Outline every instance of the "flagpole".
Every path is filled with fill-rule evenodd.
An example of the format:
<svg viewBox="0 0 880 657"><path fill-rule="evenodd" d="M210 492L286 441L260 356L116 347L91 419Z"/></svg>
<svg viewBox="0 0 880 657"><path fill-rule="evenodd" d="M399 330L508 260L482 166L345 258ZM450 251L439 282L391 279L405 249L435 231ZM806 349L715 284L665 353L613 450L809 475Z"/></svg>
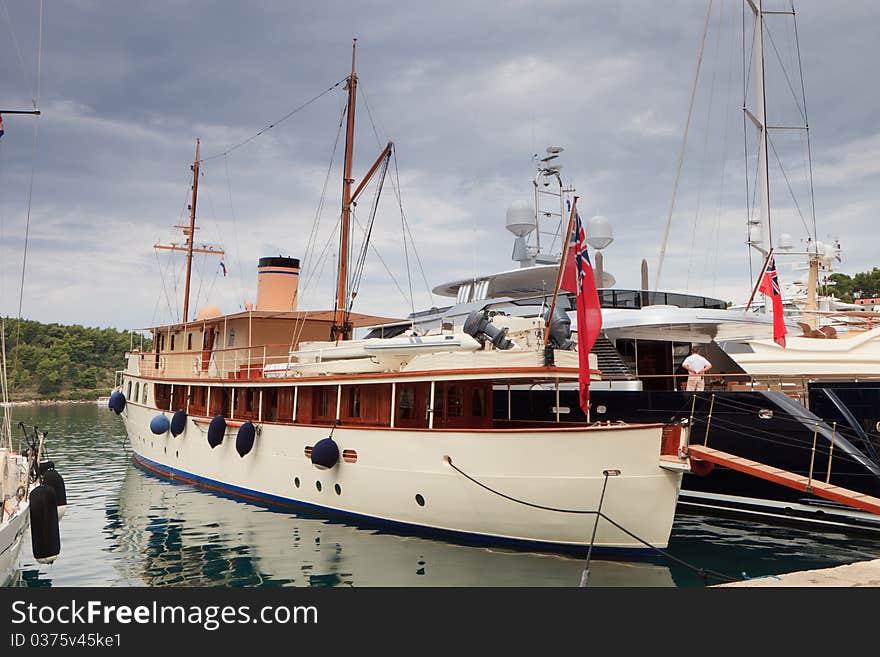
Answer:
<svg viewBox="0 0 880 657"><path fill-rule="evenodd" d="M767 266L774 251L775 247L771 247L766 257L758 278L752 291L744 312L748 311L766 272Z"/></svg>
<svg viewBox="0 0 880 657"><path fill-rule="evenodd" d="M545 333L543 343L545 347L548 343L552 319L556 304L557 298L566 264L568 252L570 248L570 241L574 219L576 212L576 205L579 197L574 195L566 234L567 236L565 246L564 246L557 274L554 292L545 328Z"/></svg>

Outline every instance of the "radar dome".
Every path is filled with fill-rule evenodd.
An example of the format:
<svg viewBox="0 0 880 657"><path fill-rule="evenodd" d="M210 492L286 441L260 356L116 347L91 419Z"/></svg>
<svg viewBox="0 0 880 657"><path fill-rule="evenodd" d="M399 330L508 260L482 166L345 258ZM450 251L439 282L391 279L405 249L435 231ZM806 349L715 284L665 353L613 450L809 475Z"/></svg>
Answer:
<svg viewBox="0 0 880 657"><path fill-rule="evenodd" d="M612 224L606 216L597 215L588 220L585 229L586 240L593 248L601 250L608 246L614 240Z"/></svg>
<svg viewBox="0 0 880 657"><path fill-rule="evenodd" d="M516 201L507 209L506 216L506 228L511 232L518 237L523 237L533 231L536 226L535 212L531 204L526 201Z"/></svg>

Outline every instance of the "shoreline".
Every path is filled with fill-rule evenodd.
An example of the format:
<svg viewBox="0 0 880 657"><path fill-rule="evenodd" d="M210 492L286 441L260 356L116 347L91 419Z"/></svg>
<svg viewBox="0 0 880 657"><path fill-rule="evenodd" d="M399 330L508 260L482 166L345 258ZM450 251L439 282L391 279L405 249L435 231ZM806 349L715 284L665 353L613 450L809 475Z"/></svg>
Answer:
<svg viewBox="0 0 880 657"><path fill-rule="evenodd" d="M42 399L28 400L10 401L7 403L0 402L0 407L36 406L49 405L82 404L91 404L106 403L102 398L97 397L93 399L78 399L74 400L56 399Z"/></svg>

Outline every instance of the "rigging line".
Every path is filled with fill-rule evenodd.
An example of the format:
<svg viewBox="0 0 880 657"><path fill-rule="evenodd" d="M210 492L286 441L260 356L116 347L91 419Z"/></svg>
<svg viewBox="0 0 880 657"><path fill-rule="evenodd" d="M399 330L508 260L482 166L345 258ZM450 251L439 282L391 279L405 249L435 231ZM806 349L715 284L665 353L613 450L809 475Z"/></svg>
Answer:
<svg viewBox="0 0 880 657"><path fill-rule="evenodd" d="M329 259L323 256L329 250L330 246L333 242L337 232L341 226L342 215L340 211L337 221L317 260L320 264L320 268L313 268L305 282L302 288L305 292L309 287L316 273L319 281L323 273L324 269ZM298 344L306 325L309 313L307 310L302 318L296 320L292 334L291 345Z"/></svg>
<svg viewBox="0 0 880 657"><path fill-rule="evenodd" d="M414 298L412 286L412 278L409 257L406 230L404 219L403 210L401 204L401 230L403 241L404 250L408 284L409 290L409 299L411 310L411 314L414 324L415 318ZM397 161L395 156L395 175L398 175Z"/></svg>
<svg viewBox="0 0 880 657"><path fill-rule="evenodd" d="M714 229L714 266L712 270L712 295L715 296L718 274L718 258L721 229L721 217L726 178L726 168L729 157L728 139L729 133L730 111L732 107L734 59L735 55L735 40L733 31L731 31L730 46L730 60L728 66L727 94L724 105L725 109L724 114L722 144L722 162L719 185L719 194ZM703 275L705 277L708 264L708 253L704 262Z"/></svg>
<svg viewBox="0 0 880 657"><path fill-rule="evenodd" d="M3 4L4 14L8 23L10 34L20 67L20 71L24 80L26 86L31 90L32 98L32 104L36 109L37 97L36 87L28 76L21 52L15 32L10 13L9 12L6 0L3 0Z"/></svg>
<svg viewBox="0 0 880 657"><path fill-rule="evenodd" d="M350 312L361 283L367 252L367 248L371 244L370 240L375 220L379 202L383 188L390 158L386 156L374 195L369 218L368 226L364 236L363 247L356 263L354 272L352 289L350 299L344 320L347 321Z"/></svg>
<svg viewBox="0 0 880 657"><path fill-rule="evenodd" d="M15 351L13 362L13 375L17 373L18 356L21 334L22 311L29 239L29 233L31 218L33 190L37 165L37 151L39 128L39 115L35 115L34 120L32 151L32 164L27 198L26 223L23 249L19 295ZM15 380L13 376L13 385Z"/></svg>
<svg viewBox="0 0 880 657"><path fill-rule="evenodd" d="M282 123L301 110L310 105L340 85L348 79L341 80L304 103L300 105L279 119L260 130L255 134L248 138L226 149L225 151L200 159L200 163L220 157L226 158L233 151L249 143L271 129Z"/></svg>
<svg viewBox="0 0 880 657"><path fill-rule="evenodd" d="M765 31L769 39L781 68L798 110L806 123L806 116L797 97L784 63L775 43L771 32L765 23Z"/></svg>
<svg viewBox="0 0 880 657"><path fill-rule="evenodd" d="M679 182L686 150L688 134L691 123L695 98L699 79L706 36L708 31L713 4L713 0L709 0L704 27L699 49L698 58L690 99L686 123L674 182L672 195L659 256L658 269L655 279L655 289L659 289L663 265L665 256Z"/></svg>
<svg viewBox="0 0 880 657"><path fill-rule="evenodd" d="M244 308L245 300L245 289L242 270L243 268L242 262L240 257L239 242L237 235L237 230L236 219L232 196L231 182L229 174L228 157L224 157L226 179L227 183L227 187L233 230L233 242L235 247L236 257L236 266L238 270L241 290L241 308Z"/></svg>
<svg viewBox="0 0 880 657"><path fill-rule="evenodd" d="M401 191L399 189L399 174L397 158L395 149L393 154L395 166L395 174L397 181L397 185L394 184L394 180L392 180L392 186L397 196L402 219L404 224L406 233L409 237L413 252L427 292L430 304L433 305L434 301L434 296L426 275L421 258L419 253L403 208ZM405 234L404 240L407 238Z"/></svg>
<svg viewBox="0 0 880 657"><path fill-rule="evenodd" d="M40 0L39 7L39 18L38 41L37 66L36 95L36 99L34 109L36 109L39 104L41 95L41 74L42 58L43 36L43 0Z"/></svg>
<svg viewBox="0 0 880 657"><path fill-rule="evenodd" d="M385 270L405 301L410 301L412 297L408 298L406 294L400 286L400 285L393 273L388 266L386 262L382 257L376 246L371 241L369 245L383 266ZM364 230L359 221L355 220L356 224L363 234Z"/></svg>
<svg viewBox="0 0 880 657"><path fill-rule="evenodd" d="M717 38L714 59L710 80L707 116L698 176L698 190L694 214L693 223L691 248L688 260L688 266L686 280L686 289L690 292L690 281L691 273L696 257L694 252L696 243L696 236L702 199L706 157L707 156L712 112L714 104L714 90L721 40L721 35L720 31L724 5L720 2L717 30ZM702 285L698 291L702 291Z"/></svg>
<svg viewBox="0 0 880 657"><path fill-rule="evenodd" d="M335 139L331 151L330 159L321 192L319 201L310 231L303 259L304 263L303 272L305 274L309 271L309 267L313 268L312 259L317 242L322 214L326 201L326 194L341 134L347 111L347 105L343 105Z"/></svg>
<svg viewBox="0 0 880 657"><path fill-rule="evenodd" d="M747 237L746 241L747 257L749 268L749 279L748 286L751 286L754 276L752 262L752 256L750 226L751 214L749 178L747 123L746 111L748 78L750 73L751 61L749 57L749 68L746 67L746 25L745 2L742 2L742 68L743 90L742 101L743 151L744 155L743 166L746 202L745 207L747 215L746 219Z"/></svg>
<svg viewBox="0 0 880 657"><path fill-rule="evenodd" d="M158 268L159 268L160 278L162 282L163 290L168 308L169 312L169 319L173 319L173 313L170 298L168 294L167 287L165 281L165 276L167 272L167 266L165 272L163 270L159 256L158 250L153 249L156 256ZM158 300L157 305L158 307Z"/></svg>
<svg viewBox="0 0 880 657"><path fill-rule="evenodd" d="M521 505L542 510L561 513L583 515L594 515L602 518L613 525L618 529L647 547L679 564L699 573L704 576L710 574L723 581L736 581L735 579L712 570L697 568L686 562L672 555L667 551L652 545L610 518L600 510L586 510L558 508L542 505L516 498L501 492L476 479L453 464L452 459L447 456L446 460L449 466L477 486L495 495Z"/></svg>
<svg viewBox="0 0 880 657"><path fill-rule="evenodd" d="M793 20L795 40L802 96L803 103L807 145L811 210L814 234L813 233L814 240L817 240L817 234L814 191L812 167L812 161L810 141L810 133L807 110L802 60L800 51L797 24L797 19L794 7L794 2L791 0L791 5Z"/></svg>
<svg viewBox="0 0 880 657"><path fill-rule="evenodd" d="M810 231L805 218L801 211L788 177L776 149L772 139L770 139L768 134L768 142L770 145L785 181L789 192L792 198L799 216L804 226L807 235L809 235Z"/></svg>

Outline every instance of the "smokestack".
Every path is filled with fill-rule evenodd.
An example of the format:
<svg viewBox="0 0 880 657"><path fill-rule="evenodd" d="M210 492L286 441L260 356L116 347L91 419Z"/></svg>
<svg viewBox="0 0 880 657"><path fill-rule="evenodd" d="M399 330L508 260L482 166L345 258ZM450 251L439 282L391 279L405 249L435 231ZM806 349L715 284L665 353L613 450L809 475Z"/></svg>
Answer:
<svg viewBox="0 0 880 657"><path fill-rule="evenodd" d="M256 310L291 311L296 310L297 302L298 281L300 269L300 259L279 256L260 258L258 265L258 281Z"/></svg>

